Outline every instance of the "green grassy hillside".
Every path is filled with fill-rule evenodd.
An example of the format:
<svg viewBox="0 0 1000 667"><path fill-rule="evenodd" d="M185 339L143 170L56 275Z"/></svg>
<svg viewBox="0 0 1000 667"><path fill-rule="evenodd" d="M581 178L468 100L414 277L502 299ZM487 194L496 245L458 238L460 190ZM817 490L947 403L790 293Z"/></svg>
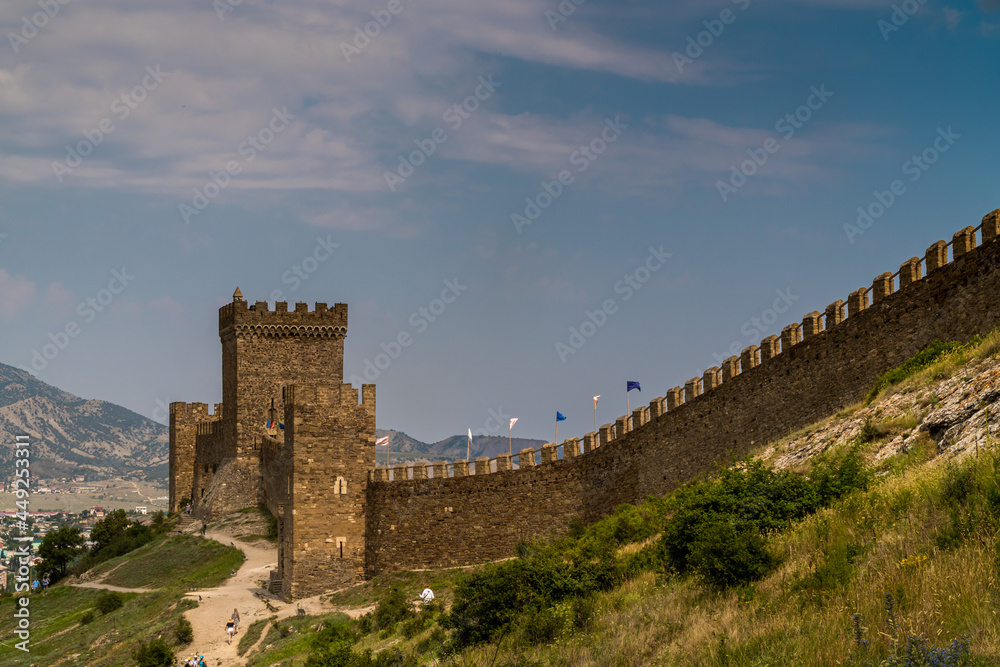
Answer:
<svg viewBox="0 0 1000 667"><path fill-rule="evenodd" d="M129 588L149 588L151 593L122 593L123 606L107 613L100 612L101 599L106 593L101 590L60 585L42 594L31 595L30 604L30 654L14 648L16 641L11 622L0 623L0 665L48 665L122 667L135 665L132 654L139 644L161 636L172 645L177 645L175 631L182 612L198 603L181 599L191 586L202 588L218 585L244 560L239 550L193 536L174 536L160 538L126 555L107 561L96 568L91 578L113 570L106 583ZM11 619L15 610L13 598L0 599L0 617Z"/></svg>

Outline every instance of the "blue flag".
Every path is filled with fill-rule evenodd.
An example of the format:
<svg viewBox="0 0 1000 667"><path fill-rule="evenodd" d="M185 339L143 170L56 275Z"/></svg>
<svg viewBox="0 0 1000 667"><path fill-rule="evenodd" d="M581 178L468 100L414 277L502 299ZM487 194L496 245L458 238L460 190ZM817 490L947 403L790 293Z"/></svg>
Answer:
<svg viewBox="0 0 1000 667"><path fill-rule="evenodd" d="M566 420L566 418L562 413L557 411L556 414L556 422Z"/></svg>
<svg viewBox="0 0 1000 667"><path fill-rule="evenodd" d="M627 381L627 392L633 390L631 389L636 389L640 391L641 391L640 384L638 381Z"/></svg>

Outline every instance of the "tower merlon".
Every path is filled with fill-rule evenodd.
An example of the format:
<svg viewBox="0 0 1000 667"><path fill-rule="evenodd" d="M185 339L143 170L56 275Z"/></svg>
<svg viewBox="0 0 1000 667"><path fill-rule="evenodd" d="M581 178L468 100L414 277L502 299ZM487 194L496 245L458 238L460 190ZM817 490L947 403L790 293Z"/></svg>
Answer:
<svg viewBox="0 0 1000 667"><path fill-rule="evenodd" d="M307 332L309 327L318 327L342 329L342 333L346 333L348 322L348 306L344 303L337 303L331 308L324 302L316 302L311 312L307 303L296 303L293 311L289 312L287 302L275 302L275 310L270 310L267 301L259 301L252 305L240 300L225 304L219 310L219 324L220 334L232 327L239 325L261 325L281 327L300 327L295 332L301 334ZM307 328L304 332L301 327Z"/></svg>

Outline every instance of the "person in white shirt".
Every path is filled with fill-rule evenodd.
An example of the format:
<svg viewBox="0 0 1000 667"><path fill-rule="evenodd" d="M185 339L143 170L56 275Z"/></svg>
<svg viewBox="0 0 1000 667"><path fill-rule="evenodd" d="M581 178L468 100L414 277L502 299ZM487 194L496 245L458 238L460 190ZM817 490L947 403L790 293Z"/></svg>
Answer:
<svg viewBox="0 0 1000 667"><path fill-rule="evenodd" d="M425 583L425 588L419 596L419 598L424 606L430 605L434 599L434 595L429 585Z"/></svg>

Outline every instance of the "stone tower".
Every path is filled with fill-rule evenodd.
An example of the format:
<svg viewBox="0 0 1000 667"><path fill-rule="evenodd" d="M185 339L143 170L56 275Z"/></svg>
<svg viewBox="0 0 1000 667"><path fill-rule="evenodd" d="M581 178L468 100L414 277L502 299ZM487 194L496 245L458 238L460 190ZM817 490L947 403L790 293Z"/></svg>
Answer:
<svg viewBox="0 0 1000 667"><path fill-rule="evenodd" d="M216 404L214 414L209 414L207 405L203 403L192 403L174 402L170 404L169 427L169 465L170 475L169 498L169 510L173 512L183 510L184 500L194 501L198 498L192 493L198 476L195 469L195 463L199 430L205 425L210 426L221 418L223 404Z"/></svg>
<svg viewBox="0 0 1000 667"><path fill-rule="evenodd" d="M282 439L262 436L262 467L265 504L278 521L278 569L272 575L271 590L288 600L310 596L331 588L354 583L364 577L366 549L366 497L369 471L375 467L375 432L376 408L375 385L363 385L360 392L349 384L296 384L285 385L282 395L285 429Z"/></svg>
<svg viewBox="0 0 1000 667"><path fill-rule="evenodd" d="M197 514L204 518L263 503L260 469L260 441L272 399L280 399L283 385L293 383L312 385L321 383L338 384L343 381L343 354L348 318L347 304L339 303L330 308L324 303L317 303L311 312L306 303L296 303L293 311L289 311L287 302L277 302L273 312L263 300L249 306L238 287L231 302L219 308L219 332L222 348L223 413L216 438L207 437L205 446L199 443L195 467L195 497L198 501ZM283 414L283 406L276 402L277 415Z"/></svg>

